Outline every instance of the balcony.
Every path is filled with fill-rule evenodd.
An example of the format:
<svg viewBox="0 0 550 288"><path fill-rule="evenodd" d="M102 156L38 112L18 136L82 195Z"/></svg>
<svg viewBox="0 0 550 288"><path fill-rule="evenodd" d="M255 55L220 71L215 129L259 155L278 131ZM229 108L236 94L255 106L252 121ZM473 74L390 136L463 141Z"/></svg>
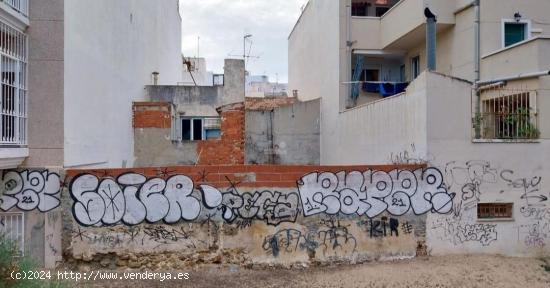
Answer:
<svg viewBox="0 0 550 288"><path fill-rule="evenodd" d="M26 17L28 16L28 9L29 5L28 4L28 0L3 0L1 1L9 6L18 13Z"/></svg>
<svg viewBox="0 0 550 288"><path fill-rule="evenodd" d="M404 56L400 54L383 53L373 54L369 51L355 51L352 57L352 68L351 75L353 75L350 85L350 96L353 102L348 104L349 108L356 105L360 105L375 101L401 93L404 91L408 84L405 79L404 62Z"/></svg>
<svg viewBox="0 0 550 288"><path fill-rule="evenodd" d="M370 13L358 13L352 9L351 32L353 40L357 41L356 48L363 49L373 49L406 50L412 48L424 42L425 36L425 26L426 20L424 14L425 7L429 7L438 17L437 26L438 32L447 28L455 24L455 20L454 13L456 5L454 0L402 0L396 3L391 3L390 8L385 11L382 15ZM357 15L367 15L360 17Z"/></svg>
<svg viewBox="0 0 550 288"><path fill-rule="evenodd" d="M481 78L484 80L494 79L522 74L523 73L529 73L547 70L550 68L550 36L539 36L515 44L488 54L482 57L481 68Z"/></svg>

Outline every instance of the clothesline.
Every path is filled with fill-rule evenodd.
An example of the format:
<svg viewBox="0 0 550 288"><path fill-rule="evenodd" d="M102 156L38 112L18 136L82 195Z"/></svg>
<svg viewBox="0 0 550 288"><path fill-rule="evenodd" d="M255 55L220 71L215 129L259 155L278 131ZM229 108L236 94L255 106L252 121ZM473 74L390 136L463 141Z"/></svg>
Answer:
<svg viewBox="0 0 550 288"><path fill-rule="evenodd" d="M363 83L376 84L396 84L409 83L405 81L350 81L348 82L342 82L342 84L359 84Z"/></svg>

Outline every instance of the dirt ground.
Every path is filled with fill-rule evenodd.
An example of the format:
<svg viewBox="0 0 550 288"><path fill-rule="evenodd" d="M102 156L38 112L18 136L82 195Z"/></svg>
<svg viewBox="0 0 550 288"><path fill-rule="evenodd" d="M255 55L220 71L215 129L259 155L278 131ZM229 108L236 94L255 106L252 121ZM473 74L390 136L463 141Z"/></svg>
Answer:
<svg viewBox="0 0 550 288"><path fill-rule="evenodd" d="M73 287L130 287L134 288L143 287L286 287L389 287L521 287L529 288L544 287L550 287L550 272L545 271L546 262L539 259L511 258L496 256L449 256L389 262L325 267L312 267L300 269L247 269L236 266L205 266L180 272L189 272L189 280L165 281L143 281L131 280L83 282Z"/></svg>

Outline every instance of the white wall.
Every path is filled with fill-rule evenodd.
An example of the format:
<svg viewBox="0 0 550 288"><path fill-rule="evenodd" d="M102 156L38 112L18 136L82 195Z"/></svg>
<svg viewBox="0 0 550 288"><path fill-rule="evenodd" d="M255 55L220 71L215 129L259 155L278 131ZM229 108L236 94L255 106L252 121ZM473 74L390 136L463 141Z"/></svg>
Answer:
<svg viewBox="0 0 550 288"><path fill-rule="evenodd" d="M332 121L323 121L321 136L328 143L335 146L322 146L322 164L343 164L350 165L367 163L372 164L383 164L391 162L400 153L406 151L409 155L416 154L416 158L423 159L426 155L426 121L427 116L426 103L426 82L425 75L421 74L415 81L411 83L406 93L399 96L387 98L350 109L337 115Z"/></svg>
<svg viewBox="0 0 550 288"><path fill-rule="evenodd" d="M289 37L289 95L292 95L292 90L298 90L298 98L303 101L314 99L322 97L324 99L333 98L338 99L339 53L339 14L334 12L339 11L339 1L327 0L316 0L309 2Z"/></svg>
<svg viewBox="0 0 550 288"><path fill-rule="evenodd" d="M65 142L64 163L66 167L78 166L111 167L131 166L133 162L132 102L144 99L144 86L151 83L151 74L154 70L160 73L160 84L175 84L182 81L181 44L181 21L178 11L177 0L154 1L150 0L73 0L65 2L65 68L64 72L65 90L65 105L64 120Z"/></svg>
<svg viewBox="0 0 550 288"><path fill-rule="evenodd" d="M440 168L446 178L445 182L450 192L457 193L454 202L455 212L451 215L429 215L427 224L428 242L433 254L464 253L495 253L516 256L538 256L550 254L550 208L548 200L541 201L540 195L550 198L550 139L544 136L536 143L473 143L470 115L470 86L457 84L457 80L444 81L441 75L430 74L431 85L427 95L428 103L428 152L433 156L430 164ZM474 203L483 203L492 202L513 203L513 221L483 222L478 220ZM497 239L485 243L478 241L484 235L494 235ZM545 104L539 111L549 111L550 105ZM494 233L487 233L494 224ZM450 94L449 84L455 87ZM542 94L538 97L545 97L550 94Z"/></svg>

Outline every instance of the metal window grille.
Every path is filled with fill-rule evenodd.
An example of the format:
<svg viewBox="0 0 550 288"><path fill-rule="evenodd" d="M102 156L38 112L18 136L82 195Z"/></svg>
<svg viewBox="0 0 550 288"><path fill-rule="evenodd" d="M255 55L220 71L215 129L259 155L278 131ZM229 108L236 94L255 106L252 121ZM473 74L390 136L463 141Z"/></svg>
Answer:
<svg viewBox="0 0 550 288"><path fill-rule="evenodd" d="M19 256L24 256L24 214L19 212L15 212L13 213L0 213L0 235L4 235L5 239L11 241L16 244L19 252Z"/></svg>
<svg viewBox="0 0 550 288"><path fill-rule="evenodd" d="M27 145L27 139L27 50L27 35L5 23L0 22L0 70L1 76L0 81L1 85L0 108L0 145Z"/></svg>
<svg viewBox="0 0 550 288"><path fill-rule="evenodd" d="M477 211L478 219L497 218L512 218L513 203L478 203Z"/></svg>
<svg viewBox="0 0 550 288"><path fill-rule="evenodd" d="M28 4L28 0L2 0L2 1L11 7L19 13L20 13L25 16L29 15L28 14L28 9L29 5Z"/></svg>
<svg viewBox="0 0 550 288"><path fill-rule="evenodd" d="M481 99L480 111L477 115L473 112L473 129L478 131L482 139L519 140L532 139L538 139L540 135L538 127L537 98L537 91L520 89L512 89L501 87L493 87L486 90L482 91L480 95ZM474 92L472 100L476 101L475 96Z"/></svg>
<svg viewBox="0 0 550 288"><path fill-rule="evenodd" d="M207 129L220 129L221 125L221 118L217 117L219 118L204 118L204 128Z"/></svg>

